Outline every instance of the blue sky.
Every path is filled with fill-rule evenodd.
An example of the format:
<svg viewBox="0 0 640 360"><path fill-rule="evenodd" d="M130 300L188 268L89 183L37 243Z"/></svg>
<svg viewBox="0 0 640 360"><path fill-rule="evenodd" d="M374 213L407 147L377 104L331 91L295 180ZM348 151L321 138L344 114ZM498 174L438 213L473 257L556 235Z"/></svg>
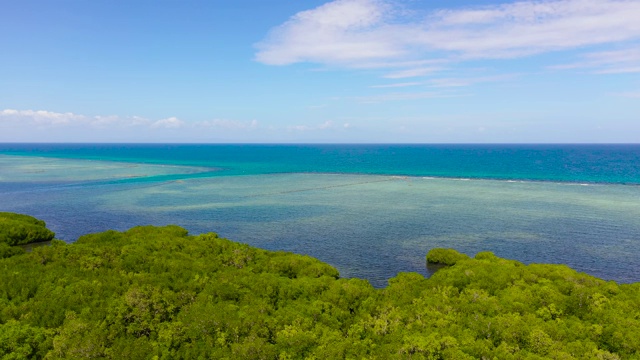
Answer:
<svg viewBox="0 0 640 360"><path fill-rule="evenodd" d="M261 0L161 1L66 0L44 1L21 0L0 2L0 142L172 142L473 143L640 142L640 0L439 1L407 0L265 1Z"/></svg>

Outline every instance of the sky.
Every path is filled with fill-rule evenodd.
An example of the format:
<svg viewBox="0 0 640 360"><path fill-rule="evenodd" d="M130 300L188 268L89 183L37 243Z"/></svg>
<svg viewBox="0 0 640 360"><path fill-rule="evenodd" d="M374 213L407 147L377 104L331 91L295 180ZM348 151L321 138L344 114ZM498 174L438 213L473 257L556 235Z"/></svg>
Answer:
<svg viewBox="0 0 640 360"><path fill-rule="evenodd" d="M175 0L0 0L0 142L348 143L640 143L640 0L435 1L427 0L232 0L181 1Z"/></svg>

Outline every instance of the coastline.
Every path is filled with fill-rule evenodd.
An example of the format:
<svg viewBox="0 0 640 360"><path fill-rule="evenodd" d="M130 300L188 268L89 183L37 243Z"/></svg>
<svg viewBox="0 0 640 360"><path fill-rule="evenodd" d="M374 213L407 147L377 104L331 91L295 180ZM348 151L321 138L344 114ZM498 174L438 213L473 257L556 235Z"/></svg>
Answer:
<svg viewBox="0 0 640 360"><path fill-rule="evenodd" d="M187 230L172 225L160 227L135 227L124 232L110 231L86 235L73 245L54 240L51 246L39 247L27 254L16 254L0 261L10 271L0 272L0 288L6 308L0 316L1 355L18 354L28 358L79 357L147 358L152 355L185 358L280 358L312 356L320 358L396 357L435 356L439 358L520 357L602 358L615 359L635 357L640 351L636 335L640 319L625 311L639 308L640 283L622 285L601 280L562 265L524 264L495 256L492 252L479 252L472 258L451 249L432 249L425 260L443 264L428 280L416 273L397 273L383 289L374 289L366 280L341 277L335 268L312 257L284 252L267 251L224 239L213 233L189 236Z"/></svg>
<svg viewBox="0 0 640 360"><path fill-rule="evenodd" d="M4 210L28 213L46 220L64 240L72 242L83 234L111 229L123 230L139 224L161 225L174 222L201 234L215 227L224 236L267 249L305 253L336 265L342 273L367 278L379 287L399 271L424 271L420 255L435 247L454 247L468 253L490 250L501 256L525 262L565 263L605 279L614 279L625 283L639 281L633 276L640 267L640 261L627 254L640 251L640 209L637 186L616 184L589 184L542 181L488 180L462 180L442 177L356 174L323 172L267 172L265 167L252 167L262 171L235 172L240 176L231 176L231 170L186 175L174 174L129 178L114 178L111 171L100 174L94 171L93 163L80 160L62 160L80 164L77 172L61 167L58 175L51 177L45 173L25 173L22 182L13 170L0 177L0 200ZM141 174L154 175L144 164L135 163ZM16 164L29 164L29 158L15 158ZM119 163L125 176L131 163ZM164 170L175 171L171 166L152 165ZM97 176L107 177L95 180L80 180Z"/></svg>

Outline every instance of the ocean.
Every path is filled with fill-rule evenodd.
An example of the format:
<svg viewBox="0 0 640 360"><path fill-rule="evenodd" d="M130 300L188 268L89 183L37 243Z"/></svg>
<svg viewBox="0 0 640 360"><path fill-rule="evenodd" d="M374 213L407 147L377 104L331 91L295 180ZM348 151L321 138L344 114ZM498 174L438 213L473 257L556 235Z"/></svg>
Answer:
<svg viewBox="0 0 640 360"><path fill-rule="evenodd" d="M177 224L195 234L212 231L230 239L270 250L282 250L311 255L336 267L343 277L364 277L377 287L385 286L387 279L402 271L414 271L428 276L431 270L425 266L425 254L433 247L450 247L471 255L483 250L526 263L560 263L601 278L626 283L640 280L640 145L251 145L117 144L0 144L0 210L26 213L45 220L58 237L72 243L82 234L110 229L125 230L133 226Z"/></svg>

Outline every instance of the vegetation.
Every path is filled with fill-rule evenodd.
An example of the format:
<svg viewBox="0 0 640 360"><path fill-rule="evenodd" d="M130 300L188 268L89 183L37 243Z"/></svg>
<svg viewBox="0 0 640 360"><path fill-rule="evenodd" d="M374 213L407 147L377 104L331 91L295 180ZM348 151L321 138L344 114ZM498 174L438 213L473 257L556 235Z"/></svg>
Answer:
<svg viewBox="0 0 640 360"><path fill-rule="evenodd" d="M525 265L484 252L471 259L449 250L431 252L456 259L455 264L440 270L428 280L416 273L400 273L383 289L375 289L364 279L339 279L337 270L311 257L281 252L269 252L223 239L212 233L192 237L178 226L137 227L125 232L110 231L84 236L71 246L57 240L30 253L0 259L0 357L7 359L74 358L155 359L361 359L640 359L640 284L620 285L595 278L560 265Z"/></svg>
<svg viewBox="0 0 640 360"><path fill-rule="evenodd" d="M453 249L447 249L437 248L431 250L427 255L426 259L428 263L438 264L450 266L455 265L458 261L470 259L467 255L460 253Z"/></svg>
<svg viewBox="0 0 640 360"><path fill-rule="evenodd" d="M1 246L3 243L9 245L21 245L36 242L50 241L54 238L55 234L46 228L46 223L31 216L4 212L0 212L0 255L6 247Z"/></svg>
<svg viewBox="0 0 640 360"><path fill-rule="evenodd" d="M22 248L14 246L10 246L4 242L0 242L0 259L6 258L17 255L25 253L25 252Z"/></svg>

